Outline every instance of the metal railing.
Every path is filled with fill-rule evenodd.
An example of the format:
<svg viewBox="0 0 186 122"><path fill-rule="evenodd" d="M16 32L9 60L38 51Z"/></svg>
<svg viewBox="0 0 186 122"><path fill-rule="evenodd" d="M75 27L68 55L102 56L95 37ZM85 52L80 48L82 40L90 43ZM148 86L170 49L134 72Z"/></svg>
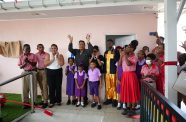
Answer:
<svg viewBox="0 0 186 122"><path fill-rule="evenodd" d="M186 122L186 114L182 111L174 104L171 102L155 89L147 83L144 81L143 80L141 87L141 117L140 122Z"/></svg>
<svg viewBox="0 0 186 122"><path fill-rule="evenodd" d="M30 79L30 89L31 103L31 111L33 114L34 110L34 95L33 90L34 92L33 88L33 84L32 80L33 74L32 72L27 72L25 73L20 75L5 81L1 83L0 82L0 87L10 83L24 77L29 75ZM1 115L1 103L0 106L0 117L2 120Z"/></svg>

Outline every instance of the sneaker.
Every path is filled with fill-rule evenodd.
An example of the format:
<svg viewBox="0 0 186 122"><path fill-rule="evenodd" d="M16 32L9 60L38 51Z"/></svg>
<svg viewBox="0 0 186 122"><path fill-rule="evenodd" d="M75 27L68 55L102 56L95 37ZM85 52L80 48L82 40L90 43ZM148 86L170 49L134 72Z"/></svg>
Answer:
<svg viewBox="0 0 186 122"><path fill-rule="evenodd" d="M108 105L112 103L112 100L108 99L102 104L107 105Z"/></svg>
<svg viewBox="0 0 186 122"><path fill-rule="evenodd" d="M123 103L123 109L127 109L126 106L127 105Z"/></svg>
<svg viewBox="0 0 186 122"><path fill-rule="evenodd" d="M66 105L70 105L71 104L71 100L69 98L66 104Z"/></svg>
<svg viewBox="0 0 186 122"><path fill-rule="evenodd" d="M124 109L124 111L120 114L124 115L127 115L129 111L128 109Z"/></svg>
<svg viewBox="0 0 186 122"><path fill-rule="evenodd" d="M81 106L84 107L85 107L85 106L84 102L81 102Z"/></svg>
<svg viewBox="0 0 186 122"><path fill-rule="evenodd" d="M98 106L97 106L98 111L99 110L103 107L99 104Z"/></svg>
<svg viewBox="0 0 186 122"><path fill-rule="evenodd" d="M118 102L117 109L117 110L121 110L122 106L120 102Z"/></svg>
<svg viewBox="0 0 186 122"><path fill-rule="evenodd" d="M96 104L94 101L91 105L92 109L93 108L97 105Z"/></svg>
<svg viewBox="0 0 186 122"><path fill-rule="evenodd" d="M49 103L43 103L42 108L47 108L48 104Z"/></svg>
<svg viewBox="0 0 186 122"><path fill-rule="evenodd" d="M135 110L131 110L126 114L130 117L131 116L137 115L136 114Z"/></svg>
<svg viewBox="0 0 186 122"><path fill-rule="evenodd" d="M79 107L80 106L80 102L78 101L76 105L76 107Z"/></svg>
<svg viewBox="0 0 186 122"><path fill-rule="evenodd" d="M138 105L134 108L137 110L140 109L140 105Z"/></svg>
<svg viewBox="0 0 186 122"><path fill-rule="evenodd" d="M77 100L75 99L73 100L72 101L72 105L75 105Z"/></svg>
<svg viewBox="0 0 186 122"><path fill-rule="evenodd" d="M112 103L112 107L117 107L117 100L113 100Z"/></svg>
<svg viewBox="0 0 186 122"><path fill-rule="evenodd" d="M48 107L51 108L55 106L55 104L49 104Z"/></svg>

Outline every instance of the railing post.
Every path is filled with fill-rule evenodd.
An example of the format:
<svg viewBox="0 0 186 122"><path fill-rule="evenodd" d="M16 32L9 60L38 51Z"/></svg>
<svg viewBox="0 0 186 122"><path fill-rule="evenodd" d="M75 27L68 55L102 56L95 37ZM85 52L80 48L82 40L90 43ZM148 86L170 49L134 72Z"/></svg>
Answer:
<svg viewBox="0 0 186 122"><path fill-rule="evenodd" d="M34 94L33 81L33 71L32 74L29 75L30 79L30 90L31 104L31 113L34 113Z"/></svg>

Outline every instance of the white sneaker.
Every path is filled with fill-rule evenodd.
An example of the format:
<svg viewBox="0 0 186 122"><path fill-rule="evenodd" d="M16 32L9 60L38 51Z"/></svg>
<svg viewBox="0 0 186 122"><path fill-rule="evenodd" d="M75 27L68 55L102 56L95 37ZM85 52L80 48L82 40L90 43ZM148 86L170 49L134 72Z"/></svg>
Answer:
<svg viewBox="0 0 186 122"><path fill-rule="evenodd" d="M123 102L123 109L126 109L126 106Z"/></svg>
<svg viewBox="0 0 186 122"><path fill-rule="evenodd" d="M121 103L118 103L117 108L121 107Z"/></svg>
<svg viewBox="0 0 186 122"><path fill-rule="evenodd" d="M76 105L76 107L79 107L80 106L80 102L78 101Z"/></svg>
<svg viewBox="0 0 186 122"><path fill-rule="evenodd" d="M81 101L81 106L84 107L85 106L83 101L82 103Z"/></svg>
<svg viewBox="0 0 186 122"><path fill-rule="evenodd" d="M134 108L139 109L140 109L140 105L138 105Z"/></svg>

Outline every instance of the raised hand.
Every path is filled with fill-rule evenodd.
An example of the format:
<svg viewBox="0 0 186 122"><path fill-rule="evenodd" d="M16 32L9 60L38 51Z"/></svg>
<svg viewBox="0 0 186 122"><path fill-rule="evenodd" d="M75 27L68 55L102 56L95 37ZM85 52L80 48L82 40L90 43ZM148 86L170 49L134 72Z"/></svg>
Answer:
<svg viewBox="0 0 186 122"><path fill-rule="evenodd" d="M181 47L185 49L186 52L186 41L185 41L181 43L183 44L179 46L181 46Z"/></svg>
<svg viewBox="0 0 186 122"><path fill-rule="evenodd" d="M68 36L68 37L70 41L71 44L73 41L73 36L69 35Z"/></svg>
<svg viewBox="0 0 186 122"><path fill-rule="evenodd" d="M90 41L90 36L91 38L90 34L87 34L86 37L87 43L91 42Z"/></svg>
<svg viewBox="0 0 186 122"><path fill-rule="evenodd" d="M125 51L121 51L120 53L120 57L122 57L126 54Z"/></svg>

